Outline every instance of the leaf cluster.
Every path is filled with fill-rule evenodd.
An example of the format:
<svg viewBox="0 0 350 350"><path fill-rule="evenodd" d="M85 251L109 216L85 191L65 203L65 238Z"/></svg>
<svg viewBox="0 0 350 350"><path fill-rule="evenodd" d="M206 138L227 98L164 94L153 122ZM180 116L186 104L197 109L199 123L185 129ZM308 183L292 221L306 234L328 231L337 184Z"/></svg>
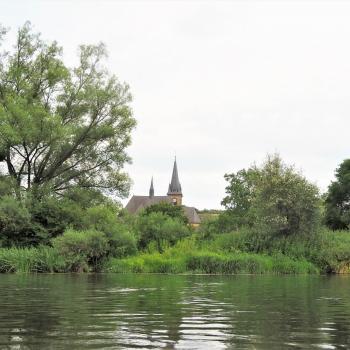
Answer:
<svg viewBox="0 0 350 350"><path fill-rule="evenodd" d="M63 195L68 191L76 188L87 189L95 189L104 193L122 196L127 193L129 186L128 176L122 171L124 163L130 160L126 152L131 140L130 133L136 124L130 107L131 97L128 85L120 82L103 67L102 62L106 57L106 49L104 44L92 45L81 45L79 49L79 64L73 68L66 67L62 59L62 50L56 42L48 43L42 40L39 34L33 34L30 23L26 23L18 32L13 52L2 55L0 63L0 167L2 175L13 178L17 197L24 191L30 191L38 197L48 193Z"/></svg>

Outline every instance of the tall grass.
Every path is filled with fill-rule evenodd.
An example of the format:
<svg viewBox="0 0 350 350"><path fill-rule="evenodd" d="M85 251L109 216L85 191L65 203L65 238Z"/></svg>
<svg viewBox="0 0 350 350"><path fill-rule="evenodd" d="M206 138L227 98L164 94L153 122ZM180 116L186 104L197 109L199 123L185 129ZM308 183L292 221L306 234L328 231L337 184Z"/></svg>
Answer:
<svg viewBox="0 0 350 350"><path fill-rule="evenodd" d="M129 273L193 273L218 274L236 274L240 273L249 274L261 274L265 273L276 274L316 274L320 272L313 264L304 260L296 261L286 256L282 255L273 256L244 253L238 253L226 255L222 254L205 251L198 251L174 256L174 252L144 254L139 256L122 259L112 259L106 270L110 272Z"/></svg>
<svg viewBox="0 0 350 350"><path fill-rule="evenodd" d="M54 248L42 246L37 248L0 248L0 273L9 272L25 273L38 272L64 272L67 268L64 259Z"/></svg>
<svg viewBox="0 0 350 350"><path fill-rule="evenodd" d="M330 273L350 273L350 231L333 231L325 229L320 231L318 241L316 245L310 251L310 260L319 266L323 272Z"/></svg>
<svg viewBox="0 0 350 350"><path fill-rule="evenodd" d="M128 273L189 273L232 274L242 273L255 274L304 274L327 273L350 273L350 233L346 231L339 231L335 232L324 229L312 237L283 237L266 242L268 243L262 251L255 253L250 234L243 231L226 234L217 235L210 240L200 240L194 236L182 240L171 246L164 244L162 253L157 252L154 247L136 255L121 259L113 258L106 262L103 270L107 272ZM35 248L0 248L0 272L34 273L43 272L68 272L73 271L71 261L56 249L51 247L43 246Z"/></svg>

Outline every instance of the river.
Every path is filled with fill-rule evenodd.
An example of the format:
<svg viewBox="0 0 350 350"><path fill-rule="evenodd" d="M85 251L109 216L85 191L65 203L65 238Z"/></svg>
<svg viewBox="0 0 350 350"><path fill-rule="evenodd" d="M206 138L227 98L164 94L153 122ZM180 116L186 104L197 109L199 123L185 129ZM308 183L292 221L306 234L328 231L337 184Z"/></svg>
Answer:
<svg viewBox="0 0 350 350"><path fill-rule="evenodd" d="M248 276L244 275L230 276L137 275L100 274L44 275L0 275L0 349L166 349L350 349L350 276Z"/></svg>

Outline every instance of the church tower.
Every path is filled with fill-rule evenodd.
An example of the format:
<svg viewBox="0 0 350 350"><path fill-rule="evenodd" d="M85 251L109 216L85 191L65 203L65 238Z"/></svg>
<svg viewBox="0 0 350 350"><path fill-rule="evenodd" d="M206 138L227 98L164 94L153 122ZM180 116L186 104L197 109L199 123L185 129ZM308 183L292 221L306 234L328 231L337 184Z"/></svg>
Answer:
<svg viewBox="0 0 350 350"><path fill-rule="evenodd" d="M152 176L151 183L149 191L149 198L153 198L154 196L154 189L153 182L153 178Z"/></svg>
<svg viewBox="0 0 350 350"><path fill-rule="evenodd" d="M182 196L183 198L182 192L181 185L179 181L177 166L176 158L175 158L172 175L171 182L169 185L168 194L167 192L168 197L170 197L173 204L176 205L182 205Z"/></svg>

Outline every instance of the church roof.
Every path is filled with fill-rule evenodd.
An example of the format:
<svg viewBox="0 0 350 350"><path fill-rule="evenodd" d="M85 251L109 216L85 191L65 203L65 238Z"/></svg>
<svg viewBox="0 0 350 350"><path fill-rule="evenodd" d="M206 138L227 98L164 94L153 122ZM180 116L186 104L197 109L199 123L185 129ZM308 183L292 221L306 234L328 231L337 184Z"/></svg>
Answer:
<svg viewBox="0 0 350 350"><path fill-rule="evenodd" d="M128 203L125 208L127 210L132 214L136 214L143 209L154 204L164 202L171 203L171 198L167 196L156 196L152 197L146 196L133 196ZM191 224L200 224L201 222L200 218L195 208L193 207L182 206L185 214Z"/></svg>
<svg viewBox="0 0 350 350"><path fill-rule="evenodd" d="M182 196L182 191L180 181L179 183L179 178L178 174L176 158L175 159L173 169L172 177L171 182L169 185L168 194L181 194Z"/></svg>
<svg viewBox="0 0 350 350"><path fill-rule="evenodd" d="M151 205L156 204L162 202L166 202L171 203L171 198L167 196L152 196L154 197L146 196L136 196L134 195L130 200L126 206L125 208L132 214L134 214L147 207Z"/></svg>
<svg viewBox="0 0 350 350"><path fill-rule="evenodd" d="M181 185L179 179L176 158L175 158L172 175L171 182L169 185L168 194L167 196L154 196L154 191L153 178L152 176L151 185L149 191L149 196L132 196L125 208L129 212L132 214L136 214L146 207L163 202L172 204L172 195L182 195L182 190ZM188 219L190 224L200 224L201 220L195 208L193 207L182 206L184 213Z"/></svg>

